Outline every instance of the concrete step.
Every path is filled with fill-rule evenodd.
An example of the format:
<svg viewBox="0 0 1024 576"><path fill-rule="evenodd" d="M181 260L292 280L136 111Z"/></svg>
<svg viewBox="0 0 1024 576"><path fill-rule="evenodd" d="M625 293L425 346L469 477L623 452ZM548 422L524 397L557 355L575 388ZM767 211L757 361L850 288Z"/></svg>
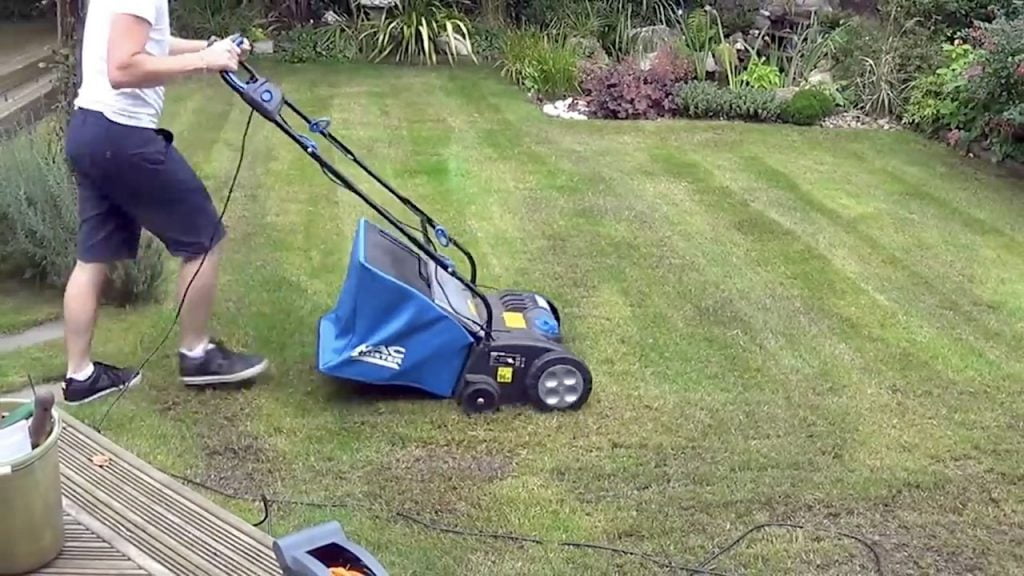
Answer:
<svg viewBox="0 0 1024 576"><path fill-rule="evenodd" d="M8 93L31 81L44 76L53 70L53 66L56 62L55 50L57 44L37 44L23 50L11 56L6 55L0 65L0 101L3 101L4 96Z"/></svg>
<svg viewBox="0 0 1024 576"><path fill-rule="evenodd" d="M44 75L29 81L7 92L0 96L0 132L7 132L39 118L55 102L57 71L50 70Z"/></svg>

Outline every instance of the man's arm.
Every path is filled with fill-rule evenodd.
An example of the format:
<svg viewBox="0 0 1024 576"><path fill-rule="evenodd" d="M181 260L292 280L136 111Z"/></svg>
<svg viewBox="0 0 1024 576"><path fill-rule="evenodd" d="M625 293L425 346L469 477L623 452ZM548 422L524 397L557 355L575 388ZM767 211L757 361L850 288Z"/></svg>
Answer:
<svg viewBox="0 0 1024 576"><path fill-rule="evenodd" d="M208 44L207 41L187 39L172 37L170 41L169 53L173 56L198 52L206 48Z"/></svg>
<svg viewBox="0 0 1024 576"><path fill-rule="evenodd" d="M112 18L108 48L108 77L112 87L116 89L131 88L141 88L161 86L189 74L206 71L237 70L239 49L229 41L221 41L208 48L204 45L199 51L175 54L164 57L156 57L146 52L145 48L151 25L142 15L119 13Z"/></svg>

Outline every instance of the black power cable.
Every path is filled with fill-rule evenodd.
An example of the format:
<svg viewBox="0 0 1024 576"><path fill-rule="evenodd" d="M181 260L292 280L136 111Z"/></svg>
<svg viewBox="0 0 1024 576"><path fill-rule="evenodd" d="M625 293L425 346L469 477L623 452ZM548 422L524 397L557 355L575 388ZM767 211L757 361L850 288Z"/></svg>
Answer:
<svg viewBox="0 0 1024 576"><path fill-rule="evenodd" d="M636 550L594 543L571 541L548 541L537 537L495 532L474 531L452 527L429 521L407 512L395 511L394 516L432 531L466 537L494 539L540 545L555 545L560 547L596 550L640 558L654 565L691 574L713 576L733 576L732 574L712 569L710 565L730 552L755 533L774 528L782 528L820 532L854 541L864 547L871 554L875 572L880 576L885 574L880 555L874 546L865 538L845 532L792 523L773 522L760 524L748 529L726 546L710 555L697 566L688 566ZM264 494L253 496L235 494L177 474L164 472L170 477L182 482L232 500L258 503L262 504L262 518L251 525L258 528L266 523L272 536L271 523L272 513L271 508L272 504L308 507L322 509L352 509L349 505L333 502L319 502L271 498Z"/></svg>

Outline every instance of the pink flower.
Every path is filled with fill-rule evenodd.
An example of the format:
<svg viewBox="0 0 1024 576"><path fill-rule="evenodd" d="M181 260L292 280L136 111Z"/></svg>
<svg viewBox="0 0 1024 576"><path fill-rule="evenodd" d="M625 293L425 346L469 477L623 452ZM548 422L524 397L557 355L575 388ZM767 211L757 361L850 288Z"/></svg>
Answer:
<svg viewBox="0 0 1024 576"><path fill-rule="evenodd" d="M949 131L946 137L946 141L948 145L955 147L959 143L961 136L960 130L954 129Z"/></svg>
<svg viewBox="0 0 1024 576"><path fill-rule="evenodd" d="M1024 78L1024 61L1020 62L1016 70L1016 76L1020 78Z"/></svg>

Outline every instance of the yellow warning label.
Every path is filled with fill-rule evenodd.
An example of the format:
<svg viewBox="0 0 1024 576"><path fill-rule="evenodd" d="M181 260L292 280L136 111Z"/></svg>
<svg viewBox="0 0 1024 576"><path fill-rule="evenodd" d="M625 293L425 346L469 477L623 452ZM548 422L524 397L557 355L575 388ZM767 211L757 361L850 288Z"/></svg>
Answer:
<svg viewBox="0 0 1024 576"><path fill-rule="evenodd" d="M497 374L497 381L500 383L511 383L513 376L513 367L501 366L503 367L498 367Z"/></svg>
<svg viewBox="0 0 1024 576"><path fill-rule="evenodd" d="M525 317L522 313L505 311L503 314L503 318L505 323L508 328L521 329L525 329L526 327Z"/></svg>

